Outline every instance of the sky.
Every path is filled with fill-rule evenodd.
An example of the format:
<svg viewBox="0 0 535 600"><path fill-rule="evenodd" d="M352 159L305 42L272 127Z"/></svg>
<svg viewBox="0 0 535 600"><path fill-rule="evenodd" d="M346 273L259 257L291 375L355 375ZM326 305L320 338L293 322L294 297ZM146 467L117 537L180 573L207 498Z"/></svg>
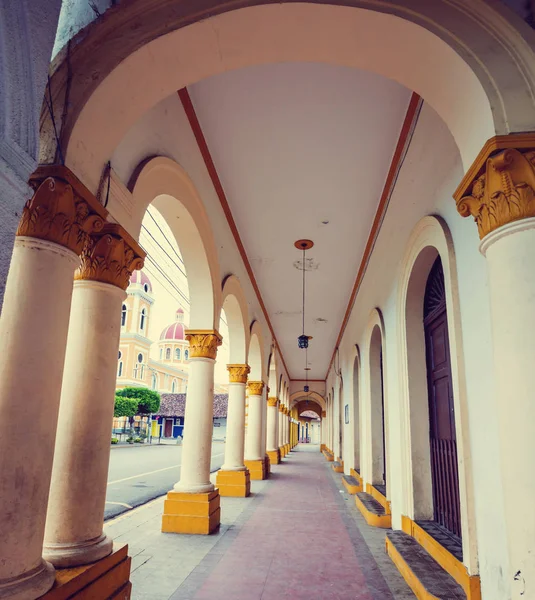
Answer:
<svg viewBox="0 0 535 600"><path fill-rule="evenodd" d="M190 308L186 266L183 262L179 247L180 241L175 239L165 220L154 207L149 206L142 223L140 238L140 244L147 253L147 258L143 270L149 278L152 284L154 298L149 325L148 338L154 342L158 340L163 329L170 324L175 322L176 311L180 306L184 311L184 321L187 328L189 320ZM226 318L223 311L220 326L220 333L223 338L223 344L218 350L215 372L215 382L219 384L228 383L228 374L226 367L229 358L228 337L228 329L226 323ZM154 344L151 348L151 358L158 361L158 350Z"/></svg>

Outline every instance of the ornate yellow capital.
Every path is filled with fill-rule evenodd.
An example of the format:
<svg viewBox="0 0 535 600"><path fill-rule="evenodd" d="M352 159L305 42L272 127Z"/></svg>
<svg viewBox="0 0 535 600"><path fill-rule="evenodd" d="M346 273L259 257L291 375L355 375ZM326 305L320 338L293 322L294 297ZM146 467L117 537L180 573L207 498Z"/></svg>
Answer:
<svg viewBox="0 0 535 600"><path fill-rule="evenodd" d="M279 412L284 413L284 411L285 405L281 403L279 405Z"/></svg>
<svg viewBox="0 0 535 600"><path fill-rule="evenodd" d="M221 335L215 330L186 330L185 335L186 339L189 343L190 349L190 358L209 358L215 360L217 353L217 347L221 345L222 341Z"/></svg>
<svg viewBox="0 0 535 600"><path fill-rule="evenodd" d="M326 416L326 411L322 411L321 417L322 416L324 419Z"/></svg>
<svg viewBox="0 0 535 600"><path fill-rule="evenodd" d="M250 371L249 365L243 364L230 364L226 366L229 373L229 383L247 383L247 378Z"/></svg>
<svg viewBox="0 0 535 600"><path fill-rule="evenodd" d="M75 274L74 280L91 280L111 284L126 291L133 271L142 268L146 254L135 241L119 224L106 224L101 231L88 237L81 254L81 263Z"/></svg>
<svg viewBox="0 0 535 600"><path fill-rule="evenodd" d="M249 381L247 384L247 389L250 396L253 395L259 396L262 395L264 384L262 381Z"/></svg>
<svg viewBox="0 0 535 600"><path fill-rule="evenodd" d="M268 406L273 407L277 407L278 399L275 397L269 397L268 400Z"/></svg>
<svg viewBox="0 0 535 600"><path fill-rule="evenodd" d="M34 195L25 205L17 231L17 236L27 236L44 240L63 246L80 255L86 243L88 235L102 230L108 213L91 193L74 175L67 167L59 165L40 166L30 177L29 184L34 190Z"/></svg>
<svg viewBox="0 0 535 600"><path fill-rule="evenodd" d="M463 179L454 195L459 213L464 217L472 215L478 227L479 235L482 238L500 226L529 217L535 217L535 134L514 134L506 136L496 136L488 141Z"/></svg>

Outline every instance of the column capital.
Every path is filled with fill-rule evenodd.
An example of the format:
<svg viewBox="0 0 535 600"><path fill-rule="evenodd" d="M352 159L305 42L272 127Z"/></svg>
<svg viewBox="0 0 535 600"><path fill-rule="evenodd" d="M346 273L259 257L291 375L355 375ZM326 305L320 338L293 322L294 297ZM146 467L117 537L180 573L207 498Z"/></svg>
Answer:
<svg viewBox="0 0 535 600"><path fill-rule="evenodd" d="M278 399L275 397L269 397L268 400L268 406L273 407L277 407Z"/></svg>
<svg viewBox="0 0 535 600"><path fill-rule="evenodd" d="M209 358L215 360L217 353L217 347L222 344L222 338L217 330L186 330L185 335L186 340L189 342L190 350L190 358Z"/></svg>
<svg viewBox="0 0 535 600"><path fill-rule="evenodd" d="M37 238L58 244L80 255L89 235L102 230L109 213L67 167L60 165L46 165L38 168L30 177L29 184L34 190L34 194L24 207L16 235Z"/></svg>
<svg viewBox="0 0 535 600"><path fill-rule="evenodd" d="M246 384L248 375L250 372L250 366L246 364L228 364L227 369L229 372L229 383L241 383Z"/></svg>
<svg viewBox="0 0 535 600"><path fill-rule="evenodd" d="M248 391L249 395L258 395L256 396L262 395L262 394L264 387L264 382L260 381L249 381L247 384Z"/></svg>
<svg viewBox="0 0 535 600"><path fill-rule="evenodd" d="M321 417L324 418L326 417L326 411L322 411Z"/></svg>
<svg viewBox="0 0 535 600"><path fill-rule="evenodd" d="M535 217L535 133L527 133L492 137L485 145L468 171L454 194L458 212L464 217L473 216L478 228L480 239L496 229L509 223L530 217Z"/></svg>
<svg viewBox="0 0 535 600"><path fill-rule="evenodd" d="M117 224L106 223L101 231L88 236L81 254L81 263L74 276L74 280L90 280L110 284L123 290L127 289L133 271L142 268L146 254L139 245L128 233L124 228Z"/></svg>
<svg viewBox="0 0 535 600"><path fill-rule="evenodd" d="M280 403L279 406L279 412L284 413L285 405L282 403Z"/></svg>

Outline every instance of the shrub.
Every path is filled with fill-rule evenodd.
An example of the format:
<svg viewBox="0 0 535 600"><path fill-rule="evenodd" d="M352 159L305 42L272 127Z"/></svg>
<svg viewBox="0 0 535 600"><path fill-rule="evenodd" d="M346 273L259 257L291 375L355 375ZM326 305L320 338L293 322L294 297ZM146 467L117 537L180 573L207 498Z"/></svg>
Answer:
<svg viewBox="0 0 535 600"><path fill-rule="evenodd" d="M130 437L129 436L126 440L127 443L132 444L134 443L134 438Z"/></svg>
<svg viewBox="0 0 535 600"><path fill-rule="evenodd" d="M136 399L138 404L137 409L135 414L153 414L157 413L160 407L160 396L158 392L146 388L130 387L125 388L117 391L115 396L126 398ZM127 417L132 415L123 415Z"/></svg>
<svg viewBox="0 0 535 600"><path fill-rule="evenodd" d="M120 441L116 438L111 438L111 444L118 444L118 441Z"/></svg>
<svg viewBox="0 0 535 600"><path fill-rule="evenodd" d="M145 441L139 437L138 437L134 439L134 442L137 443L142 443Z"/></svg>
<svg viewBox="0 0 535 600"><path fill-rule="evenodd" d="M128 397L121 396L117 394L115 398L114 413L114 417L130 417L134 416L137 412L138 407L138 403L137 399L132 399Z"/></svg>

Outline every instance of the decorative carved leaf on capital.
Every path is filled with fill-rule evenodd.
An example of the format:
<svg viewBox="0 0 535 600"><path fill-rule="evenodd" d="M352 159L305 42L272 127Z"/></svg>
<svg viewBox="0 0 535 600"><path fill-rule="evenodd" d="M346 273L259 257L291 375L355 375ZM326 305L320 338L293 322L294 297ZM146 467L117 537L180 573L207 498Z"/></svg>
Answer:
<svg viewBox="0 0 535 600"><path fill-rule="evenodd" d="M229 373L229 383L247 383L247 378L250 371L249 365L243 364L230 364L226 366Z"/></svg>
<svg viewBox="0 0 535 600"><path fill-rule="evenodd" d="M81 264L75 274L75 280L91 280L111 284L126 291L133 271L142 268L146 254L121 226L114 224L106 224L101 232L88 237L81 254Z"/></svg>
<svg viewBox="0 0 535 600"><path fill-rule="evenodd" d="M457 210L464 218L472 215L478 227L479 235L482 238L499 227L518 220L530 217L535 217L535 151L531 149L524 151L520 151L514 148L509 148L487 158L484 168L480 170L465 189L464 194L457 202Z"/></svg>
<svg viewBox="0 0 535 600"><path fill-rule="evenodd" d="M195 358L209 358L215 360L217 353L217 349L222 343L222 336L215 330L186 330L185 335L186 339L189 343L190 349L190 359Z"/></svg>
<svg viewBox="0 0 535 600"><path fill-rule="evenodd" d="M279 408L279 412L284 413L285 405L281 403L280 402Z"/></svg>
<svg viewBox="0 0 535 600"><path fill-rule="evenodd" d="M89 235L102 230L105 223L107 212L96 199L76 178L66 167L53 165L46 167L41 167L31 176L30 183L35 190L32 197L25 205L16 235L36 238L52 242L67 248L80 255L87 241Z"/></svg>
<svg viewBox="0 0 535 600"><path fill-rule="evenodd" d="M261 396L263 392L264 384L264 382L260 381L249 381L247 385L247 388L249 396Z"/></svg>
<svg viewBox="0 0 535 600"><path fill-rule="evenodd" d="M273 407L277 407L278 399L275 397L269 397L268 400L268 406Z"/></svg>

